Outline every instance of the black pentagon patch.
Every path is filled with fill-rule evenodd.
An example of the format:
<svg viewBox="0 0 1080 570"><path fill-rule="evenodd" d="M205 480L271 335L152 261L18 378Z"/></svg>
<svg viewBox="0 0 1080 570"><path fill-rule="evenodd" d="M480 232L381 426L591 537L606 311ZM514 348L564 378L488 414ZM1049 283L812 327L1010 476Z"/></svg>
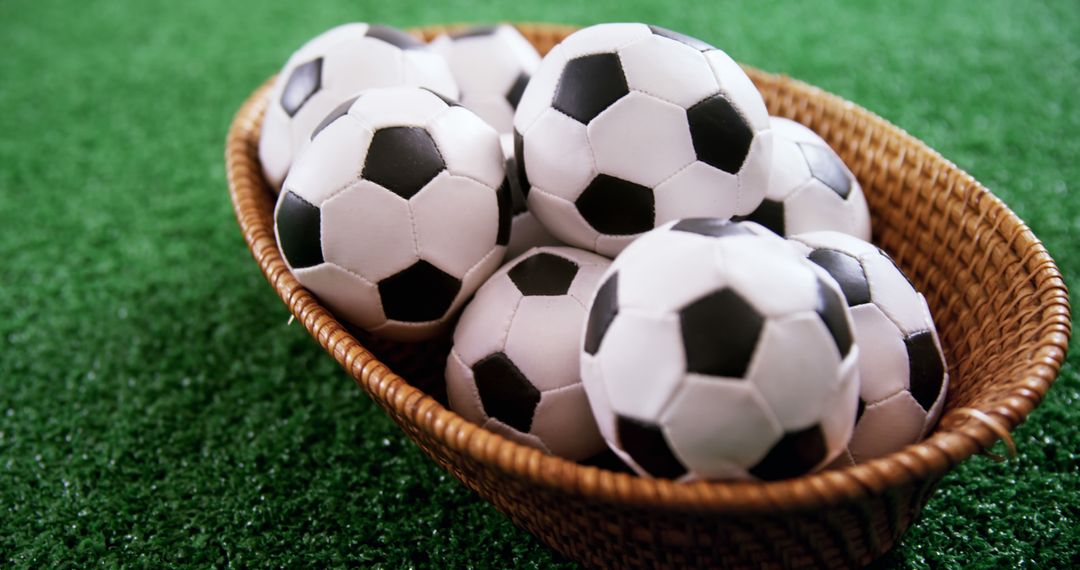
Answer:
<svg viewBox="0 0 1080 570"><path fill-rule="evenodd" d="M730 221L717 218L687 218L679 221L670 228L673 231L679 231L697 234L712 237L747 236L754 236L755 234L743 225Z"/></svg>
<svg viewBox="0 0 1080 570"><path fill-rule="evenodd" d="M294 116L308 99L318 91L321 85L321 71L323 60L321 57L300 65L293 69L284 87L280 100L281 106L290 117Z"/></svg>
<svg viewBox="0 0 1080 570"><path fill-rule="evenodd" d="M432 89L425 87L419 87L422 89L432 94L441 100L449 107L455 107L462 106L458 102Z"/></svg>
<svg viewBox="0 0 1080 570"><path fill-rule="evenodd" d="M518 262L508 271L508 275L520 292L526 296L551 296L566 295L580 267L572 261L560 256L545 252L541 252L530 256Z"/></svg>
<svg viewBox="0 0 1080 570"><path fill-rule="evenodd" d="M489 36L494 34L497 30L499 26L490 25L488 26L474 26L459 30L449 34L449 38L458 39Z"/></svg>
<svg viewBox="0 0 1080 570"><path fill-rule="evenodd" d="M352 105L360 96L355 96L343 102L333 109L316 127L313 131L310 138L313 141L317 135L321 132L328 126L339 118L347 114Z"/></svg>
<svg viewBox="0 0 1080 570"><path fill-rule="evenodd" d="M678 459L671 450L659 426L622 416L617 416L617 438L620 446L641 468L654 477L658 477L675 479L687 473L687 469Z"/></svg>
<svg viewBox="0 0 1080 570"><path fill-rule="evenodd" d="M496 419L521 432L526 433L530 430L535 409L541 397L539 391L504 353L500 352L488 356L474 364L472 368L479 395L486 415Z"/></svg>
<svg viewBox="0 0 1080 570"><path fill-rule="evenodd" d="M585 332L584 349L590 355L596 354L612 322L618 313L618 272L613 272L599 288L591 306Z"/></svg>
<svg viewBox="0 0 1080 570"><path fill-rule="evenodd" d="M855 419L856 426L863 415L865 411L866 405L865 401L860 397L858 401L857 409Z"/></svg>
<svg viewBox="0 0 1080 570"><path fill-rule="evenodd" d="M853 343L851 330L845 314L846 308L839 295L818 278L818 304L815 310L829 331L840 353L841 358L845 358L848 354Z"/></svg>
<svg viewBox="0 0 1080 570"><path fill-rule="evenodd" d="M404 50L426 48L426 45L413 36L399 29L383 25L370 25L365 35L382 41Z"/></svg>
<svg viewBox="0 0 1080 570"><path fill-rule="evenodd" d="M531 188L527 175L525 167L523 137L515 128L514 131L514 155L515 167L514 172L516 180L514 181L520 190L523 198L527 198L529 192Z"/></svg>
<svg viewBox="0 0 1080 570"><path fill-rule="evenodd" d="M909 389L912 395L923 409L929 411L938 397L943 383L945 372L945 366L943 357L934 341L933 336L930 331L923 331L909 336L904 339L908 355L910 375L909 382Z"/></svg>
<svg viewBox="0 0 1080 570"><path fill-rule="evenodd" d="M432 137L425 129L417 127L389 127L376 131L370 144L362 171L362 177L384 187L405 199L409 199L419 191L445 168L445 163Z"/></svg>
<svg viewBox="0 0 1080 570"><path fill-rule="evenodd" d="M704 296L684 307L679 313L683 345L688 372L732 378L741 378L749 366L764 324L764 317L731 288L724 288Z"/></svg>
<svg viewBox="0 0 1080 570"><path fill-rule="evenodd" d="M408 268L379 282L378 287L385 314L388 319L405 322L425 322L440 319L445 315L460 290L461 282L424 260L420 260Z"/></svg>
<svg viewBox="0 0 1080 570"><path fill-rule="evenodd" d="M699 39L658 26L648 25L653 34L673 40L686 45L696 50L703 52L715 50L715 47Z"/></svg>
<svg viewBox="0 0 1080 570"><path fill-rule="evenodd" d="M775 201L768 199L764 199L760 205L752 212L748 215L744 216L733 216L732 221L746 221L755 222L781 236L786 236L784 205L782 202Z"/></svg>
<svg viewBox="0 0 1080 570"><path fill-rule="evenodd" d="M527 85L530 79L529 73L521 72L515 80L515 81L506 95L506 99L512 108L516 109Z"/></svg>
<svg viewBox="0 0 1080 570"><path fill-rule="evenodd" d="M319 209L293 192L286 190L283 195L276 214L276 225L282 251L291 268L297 269L314 266L324 262L321 246L321 213Z"/></svg>
<svg viewBox="0 0 1080 570"><path fill-rule="evenodd" d="M600 174L594 178L575 202L576 207L588 224L602 234L613 235L631 235L641 233L652 229L654 225L654 194L650 188L604 174Z"/></svg>
<svg viewBox="0 0 1080 570"><path fill-rule="evenodd" d="M724 96L718 94L705 99L686 111L693 143L698 160L726 172L734 174L739 172L749 152L754 135L752 130L740 114Z"/></svg>
<svg viewBox="0 0 1080 570"><path fill-rule="evenodd" d="M799 143L798 145L813 176L832 190L843 199L847 198L850 193L852 184L840 159L834 152L818 145Z"/></svg>
<svg viewBox="0 0 1080 570"><path fill-rule="evenodd" d="M871 302L870 286L860 261L852 256L837 250L821 248L812 251L808 256L809 260L820 266L834 278L840 286L849 307L853 307Z"/></svg>
<svg viewBox="0 0 1080 570"><path fill-rule="evenodd" d="M552 104L555 109L584 124L588 124L591 120L621 98L629 93L624 73L618 55L613 53L600 53L581 57L570 60L563 70L556 89Z"/></svg>
<svg viewBox="0 0 1080 570"><path fill-rule="evenodd" d="M787 433L768 453L758 464L749 470L751 474L759 479L770 481L796 477L807 473L826 458L827 450L824 436L819 425L815 425L800 431Z"/></svg>
<svg viewBox="0 0 1080 570"><path fill-rule="evenodd" d="M514 192L510 185L509 178L504 178L503 182L496 191L497 202L498 206L498 228L497 232L496 245L507 245L510 237L512 216L513 202L512 196Z"/></svg>

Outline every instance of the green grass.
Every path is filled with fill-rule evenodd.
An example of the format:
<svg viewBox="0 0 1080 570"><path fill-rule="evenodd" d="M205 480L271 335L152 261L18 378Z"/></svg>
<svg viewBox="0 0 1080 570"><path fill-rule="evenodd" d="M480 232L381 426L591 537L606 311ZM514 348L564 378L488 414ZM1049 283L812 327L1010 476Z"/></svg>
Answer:
<svg viewBox="0 0 1080 570"><path fill-rule="evenodd" d="M265 282L241 240L225 191L222 143L230 118L242 100L305 39L344 20L371 20L401 25L502 19L586 23L615 20L645 20L709 39L744 62L804 79L856 101L912 132L987 184L1025 219L1054 254L1074 291L1080 291L1080 187L1080 110L1080 13L1075 2L764 3L597 1L556 5L536 0L430 3L361 2L285 3L192 1L168 3L4 0L0 5L0 428L0 566L411 566L544 567L567 564L429 462L298 326L287 326L287 311ZM885 562L899 567L1068 567L1080 563L1080 381L1075 350L1048 398L1015 435L1021 454L1003 465L977 456L948 476L916 525Z"/></svg>

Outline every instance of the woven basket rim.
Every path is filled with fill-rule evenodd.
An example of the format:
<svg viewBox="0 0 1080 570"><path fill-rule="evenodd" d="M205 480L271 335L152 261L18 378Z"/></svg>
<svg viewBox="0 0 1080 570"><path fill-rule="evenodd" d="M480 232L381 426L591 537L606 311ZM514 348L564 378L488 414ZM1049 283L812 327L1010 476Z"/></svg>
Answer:
<svg viewBox="0 0 1080 570"><path fill-rule="evenodd" d="M597 501L664 510L717 513L756 512L773 514L819 508L887 492L890 488L939 477L966 458L988 449L1005 433L1019 424L1044 397L1064 362L1071 330L1071 317L1066 286L1058 267L1039 240L1008 207L973 178L919 140L866 109L801 81L743 66L753 80L787 81L793 88L828 105L843 105L845 110L895 138L924 164L931 164L960 178L989 203L1000 227L1015 228L1019 237L1009 246L1045 292L1036 350L1020 381L1011 391L977 406L978 415L950 409L929 438L892 454L857 465L774 482L709 482L679 483L663 479L651 479L578 464L519 444L469 422L391 371L342 326L289 272L275 243L273 228L258 214L259 192L267 193L257 158L258 136L266 94L275 78L271 77L245 100L231 124L226 141L226 162L230 197L246 243L270 284L309 333L348 371L371 398L409 421L414 428L430 435L473 460L512 475L532 485L541 485ZM523 31L538 30L551 34L567 33L578 27L560 24L513 24ZM430 36L461 24L412 29L413 34ZM986 417L999 425L988 425Z"/></svg>

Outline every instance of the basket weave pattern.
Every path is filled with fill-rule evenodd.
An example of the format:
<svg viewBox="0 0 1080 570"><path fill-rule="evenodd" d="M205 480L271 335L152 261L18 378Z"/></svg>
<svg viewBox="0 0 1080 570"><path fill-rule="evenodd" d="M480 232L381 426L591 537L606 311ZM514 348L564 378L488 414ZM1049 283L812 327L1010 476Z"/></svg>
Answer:
<svg viewBox="0 0 1080 570"><path fill-rule="evenodd" d="M742 567L858 567L866 564L890 549L911 524L944 474L959 462L990 447L1004 431L1017 426L1043 398L1064 362L1071 326L1066 286L1053 260L1025 224L982 185L915 138L860 107L801 82L748 68L748 72L764 96L770 113L800 121L824 137L851 168L864 188L871 209L875 242L890 253L925 294L938 325L949 366L951 389L940 426L926 441L889 456L854 467L771 483L699 483L683 485L580 466L514 443L466 421L393 372L299 285L286 267L274 240L272 213L274 200L260 173L257 148L268 82L242 105L227 136L226 157L230 193L245 240L271 285L307 330L428 455L520 525L566 556L597 566ZM572 31L572 27L535 24L518 26L543 54ZM431 27L413 31L427 40L449 28ZM410 358L424 359L424 350L400 347Z"/></svg>

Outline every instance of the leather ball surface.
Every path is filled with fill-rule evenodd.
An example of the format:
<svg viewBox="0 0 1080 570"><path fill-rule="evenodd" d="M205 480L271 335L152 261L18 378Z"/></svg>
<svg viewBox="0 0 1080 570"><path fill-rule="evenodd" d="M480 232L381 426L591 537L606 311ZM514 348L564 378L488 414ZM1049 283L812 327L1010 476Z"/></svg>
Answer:
<svg viewBox="0 0 1080 570"><path fill-rule="evenodd" d="M763 198L771 168L772 136L764 101L746 74L726 53L699 40L658 27L632 23L595 25L573 33L546 55L524 93L514 118L516 171L531 210L555 236L569 244L613 257L638 235L668 221L689 216L729 217L752 212Z"/></svg>
<svg viewBox="0 0 1080 570"><path fill-rule="evenodd" d="M569 247L537 247L507 263L482 286L465 310L455 330L454 343L446 368L447 391L451 408L472 422L517 441L572 460L583 460L600 452L604 447L581 384L578 341L587 314L586 303L610 261L597 255Z"/></svg>
<svg viewBox="0 0 1080 570"><path fill-rule="evenodd" d="M501 263L509 236L510 199L497 132L473 113L421 87L369 89L338 107L316 127L313 142L298 159L285 182L274 211L276 239L293 274L339 317L369 331L394 340L419 340L437 335L470 295Z"/></svg>
<svg viewBox="0 0 1080 570"><path fill-rule="evenodd" d="M460 100L462 104L476 113L501 133L511 133L513 116L527 84L540 62L540 56L530 42L513 26L504 24L495 26L473 26L448 34L441 35L431 42L431 47L446 59L460 89Z"/></svg>
<svg viewBox="0 0 1080 570"><path fill-rule="evenodd" d="M939 338L926 301L887 254L872 244L838 232L815 232L793 236L792 242L799 245L809 259L828 271L840 285L853 317L855 341L860 347L859 363L861 383L857 421L845 460L849 465L891 453L924 438L940 416L948 388L948 374Z"/></svg>
<svg viewBox="0 0 1080 570"><path fill-rule="evenodd" d="M780 117L770 117L774 139L773 166L764 200L753 213L740 218L759 223L784 236L816 231L839 231L867 241L871 236L871 221L867 203L859 182L831 147L816 133L799 123Z"/></svg>
<svg viewBox="0 0 1080 570"><path fill-rule="evenodd" d="M511 199L511 231L506 253L506 258L513 258L534 247L566 245L552 234L528 209L524 194L515 176L509 175L516 170L516 162L514 156L512 135L504 134L501 138Z"/></svg>
<svg viewBox="0 0 1080 570"><path fill-rule="evenodd" d="M315 128L331 110L363 89L396 86L417 86L426 87L452 99L458 97L458 88L444 59L411 35L392 27L362 23L350 23L333 28L310 40L292 55L279 73L268 95L268 104L259 143L259 155L265 177L274 191L279 189L294 160L309 143Z"/></svg>
<svg viewBox="0 0 1080 570"><path fill-rule="evenodd" d="M641 475L687 481L701 479L781 479L799 476L827 465L844 450L854 424L858 395L858 350L852 339L850 314L837 283L821 268L807 261L784 240L762 226L711 219L683 219L649 232L628 246L606 272L592 302L582 344L582 376L599 428L609 447Z"/></svg>

